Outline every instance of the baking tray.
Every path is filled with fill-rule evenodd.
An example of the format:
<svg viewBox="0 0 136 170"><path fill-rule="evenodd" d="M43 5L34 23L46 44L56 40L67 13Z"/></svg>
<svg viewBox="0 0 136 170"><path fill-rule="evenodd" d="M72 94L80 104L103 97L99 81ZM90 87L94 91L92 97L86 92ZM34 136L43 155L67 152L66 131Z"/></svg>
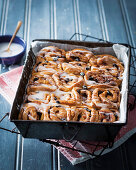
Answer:
<svg viewBox="0 0 136 170"><path fill-rule="evenodd" d="M122 126L124 126L127 122L127 118L126 116L126 121L122 123L118 122L119 123L104 123L98 122L100 123L92 122L59 122L35 120L18 120L17 121L20 110L21 105L23 102L27 84L30 77L33 66L35 63L35 56L33 52L31 47L26 61L17 91L12 107L9 118L10 118L11 123L12 121L16 125L23 137L27 138L48 139L64 139L69 140L74 139L78 140L99 141L113 141L113 140ZM32 41L34 42L36 41L47 42L76 45L83 46L91 48L102 47L111 47L114 45L111 43L106 44L108 43L95 42L73 41L69 40L39 39L37 39ZM129 60L130 62L131 51L130 46L126 44L121 44L129 48L128 54ZM128 73L128 78L129 76L129 71Z"/></svg>

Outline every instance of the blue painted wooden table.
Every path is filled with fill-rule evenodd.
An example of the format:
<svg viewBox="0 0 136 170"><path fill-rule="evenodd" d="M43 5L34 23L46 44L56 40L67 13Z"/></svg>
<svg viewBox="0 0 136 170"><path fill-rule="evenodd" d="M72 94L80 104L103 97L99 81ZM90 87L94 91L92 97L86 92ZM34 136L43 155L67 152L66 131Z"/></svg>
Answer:
<svg viewBox="0 0 136 170"><path fill-rule="evenodd" d="M17 24L18 20L23 20L23 25L18 34L20 36L27 41L27 50L28 52L30 43L33 39L42 38L68 39L76 32L90 35L114 42L128 43L136 47L136 1L134 0L39 0L0 0L0 35L5 34L12 34ZM79 170L83 169L100 170L136 170L136 163L135 159L136 155L136 135L133 136L117 149L108 154L96 159L87 161L79 165L73 166L54 148L52 146L33 139L23 139L20 135L12 134L8 132L0 130L0 170L66 170ZM0 118L7 112L10 110L10 106L4 98L0 95ZM5 118L0 125L11 130L15 126ZM9 70L9 67L0 66L1 73ZM82 40L82 37L77 35L75 39ZM95 40L87 37L86 41L93 41ZM131 52L135 55L135 51ZM131 81L135 78L134 76Z"/></svg>

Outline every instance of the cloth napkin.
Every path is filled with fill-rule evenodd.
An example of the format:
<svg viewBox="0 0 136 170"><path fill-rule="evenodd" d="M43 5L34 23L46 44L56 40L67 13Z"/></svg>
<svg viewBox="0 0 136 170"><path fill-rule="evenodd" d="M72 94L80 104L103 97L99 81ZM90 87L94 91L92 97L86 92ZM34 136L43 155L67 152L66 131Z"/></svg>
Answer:
<svg viewBox="0 0 136 170"><path fill-rule="evenodd" d="M114 141L114 144L112 148L105 149L102 154L102 155L112 151L114 149L118 147L123 143L131 136L135 133L136 133L136 104L134 105L135 101L135 97L131 95L129 97L129 105L131 109L129 110L128 115L128 120L127 125L123 126L116 137ZM20 77L22 72L23 66L18 67L8 72L4 73L0 75L0 94L4 96L8 102L12 105L13 100L17 89ZM74 165L83 162L93 157L90 155L76 151L75 151L61 147L55 147ZM64 140L59 140L59 143L68 147L73 147L73 146L75 143L76 142L75 148L80 150L88 152L92 152L95 149L97 150L93 153L98 154L102 151L102 147L98 147L96 148L92 145L88 145L91 143L92 144L97 144L95 141L94 143L90 142L86 143L77 141L67 142ZM134 107L132 108L133 105Z"/></svg>

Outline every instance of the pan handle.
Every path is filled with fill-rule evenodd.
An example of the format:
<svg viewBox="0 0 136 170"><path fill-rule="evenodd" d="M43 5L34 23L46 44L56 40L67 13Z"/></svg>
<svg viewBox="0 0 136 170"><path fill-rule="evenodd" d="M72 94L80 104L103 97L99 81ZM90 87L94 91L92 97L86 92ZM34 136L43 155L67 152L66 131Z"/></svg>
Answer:
<svg viewBox="0 0 136 170"><path fill-rule="evenodd" d="M79 127L79 125L75 125L75 124L72 126L70 126L67 122L66 124L62 126L63 135L63 139L67 142L71 142L73 139L74 141L74 139L77 135L79 132L81 128L81 124Z"/></svg>

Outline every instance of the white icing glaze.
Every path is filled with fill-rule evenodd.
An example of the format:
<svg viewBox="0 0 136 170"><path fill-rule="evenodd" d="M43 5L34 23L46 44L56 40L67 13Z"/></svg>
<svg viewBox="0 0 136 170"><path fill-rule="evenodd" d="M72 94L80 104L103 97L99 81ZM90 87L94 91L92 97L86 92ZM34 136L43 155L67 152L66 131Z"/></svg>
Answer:
<svg viewBox="0 0 136 170"><path fill-rule="evenodd" d="M53 69L48 67L48 68L44 66L40 66L42 65L38 66L38 71L50 71L48 72L56 73L57 71Z"/></svg>
<svg viewBox="0 0 136 170"><path fill-rule="evenodd" d="M101 103L96 103L98 104L94 103L99 107L103 108L107 108L107 104Z"/></svg>
<svg viewBox="0 0 136 170"><path fill-rule="evenodd" d="M69 74L68 74L65 72L63 72L60 76L65 78L63 79L67 78L72 79L77 79L77 77L73 75Z"/></svg>
<svg viewBox="0 0 136 170"><path fill-rule="evenodd" d="M17 43L12 43L10 47L10 51L9 52L5 51L7 48L9 44L9 42L4 42L0 43L0 57L11 57L20 53L23 51L23 46Z"/></svg>
<svg viewBox="0 0 136 170"><path fill-rule="evenodd" d="M56 89L56 86L52 85L42 84L39 85L42 86L49 88Z"/></svg>
<svg viewBox="0 0 136 170"><path fill-rule="evenodd" d="M35 100L37 99L42 100L44 99L45 94L49 94L49 92L48 91L44 92L43 91L39 91L34 94L32 94L28 95L28 101L29 99L29 98Z"/></svg>
<svg viewBox="0 0 136 170"><path fill-rule="evenodd" d="M87 80L86 79L86 83L89 85L96 84L96 82L95 81Z"/></svg>
<svg viewBox="0 0 136 170"><path fill-rule="evenodd" d="M63 94L67 94L67 92L62 91L58 89L56 89L56 91L50 93L56 94L56 96L59 96Z"/></svg>

